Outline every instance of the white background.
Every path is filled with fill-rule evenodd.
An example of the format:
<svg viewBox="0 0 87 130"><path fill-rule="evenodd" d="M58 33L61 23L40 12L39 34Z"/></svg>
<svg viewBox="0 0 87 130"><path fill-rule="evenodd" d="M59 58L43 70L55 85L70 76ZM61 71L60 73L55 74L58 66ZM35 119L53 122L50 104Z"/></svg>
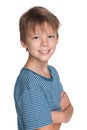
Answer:
<svg viewBox="0 0 87 130"><path fill-rule="evenodd" d="M61 81L64 87L65 91L67 91L67 92L74 107L74 113L72 118L70 122L62 125L61 130L87 130L87 92L86 90L87 86L87 35L87 7L86 0L1 0L0 3L0 130L17 130L17 124L16 113L14 103L13 93L15 81L18 74L21 68L24 64L27 58L27 54L25 50L21 47L19 39L19 35L18 20L22 13L31 7L35 5L40 5L46 7L56 15L59 19L61 23L61 26L59 32L60 37L58 46L54 55L48 63L56 67L59 73Z"/></svg>

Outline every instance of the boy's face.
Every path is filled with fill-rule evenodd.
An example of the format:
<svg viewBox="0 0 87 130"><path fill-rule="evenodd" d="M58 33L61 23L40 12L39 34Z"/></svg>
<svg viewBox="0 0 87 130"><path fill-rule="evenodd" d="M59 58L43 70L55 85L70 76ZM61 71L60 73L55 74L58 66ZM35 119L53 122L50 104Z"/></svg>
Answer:
<svg viewBox="0 0 87 130"><path fill-rule="evenodd" d="M40 26L36 26L35 31L31 31L27 37L26 39L26 43L22 43L23 46L28 49L29 53L29 55L34 61L34 59L37 60L48 62L49 58L52 56L55 51L56 47L58 41L57 32L54 32L54 31L49 25L45 23L44 26L43 30Z"/></svg>

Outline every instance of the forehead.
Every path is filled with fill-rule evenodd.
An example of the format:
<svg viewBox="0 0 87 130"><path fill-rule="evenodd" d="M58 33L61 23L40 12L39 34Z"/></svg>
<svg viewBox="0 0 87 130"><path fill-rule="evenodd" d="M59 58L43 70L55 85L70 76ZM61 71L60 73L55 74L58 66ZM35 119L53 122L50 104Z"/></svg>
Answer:
<svg viewBox="0 0 87 130"><path fill-rule="evenodd" d="M44 33L44 32L48 34L50 33L54 33L55 31L51 26L51 25L46 22L39 24L35 24L33 27L32 25L28 31L29 36L30 35L33 34L37 34Z"/></svg>

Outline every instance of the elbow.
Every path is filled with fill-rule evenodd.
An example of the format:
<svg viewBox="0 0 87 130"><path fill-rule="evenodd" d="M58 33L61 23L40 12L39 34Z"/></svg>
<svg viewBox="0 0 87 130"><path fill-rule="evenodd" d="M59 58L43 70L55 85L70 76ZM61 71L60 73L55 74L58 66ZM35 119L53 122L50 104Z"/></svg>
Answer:
<svg viewBox="0 0 87 130"><path fill-rule="evenodd" d="M63 117L63 121L64 123L68 123L71 119L73 114L74 109L72 105L71 105L69 110L67 114L66 112Z"/></svg>

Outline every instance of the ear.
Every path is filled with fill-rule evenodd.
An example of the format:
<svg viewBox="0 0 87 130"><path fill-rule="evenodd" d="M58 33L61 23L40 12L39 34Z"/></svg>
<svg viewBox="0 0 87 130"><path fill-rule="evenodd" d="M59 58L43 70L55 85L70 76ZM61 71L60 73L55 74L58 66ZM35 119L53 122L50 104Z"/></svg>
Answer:
<svg viewBox="0 0 87 130"><path fill-rule="evenodd" d="M26 43L22 41L20 41L22 47L26 49L27 47Z"/></svg>

